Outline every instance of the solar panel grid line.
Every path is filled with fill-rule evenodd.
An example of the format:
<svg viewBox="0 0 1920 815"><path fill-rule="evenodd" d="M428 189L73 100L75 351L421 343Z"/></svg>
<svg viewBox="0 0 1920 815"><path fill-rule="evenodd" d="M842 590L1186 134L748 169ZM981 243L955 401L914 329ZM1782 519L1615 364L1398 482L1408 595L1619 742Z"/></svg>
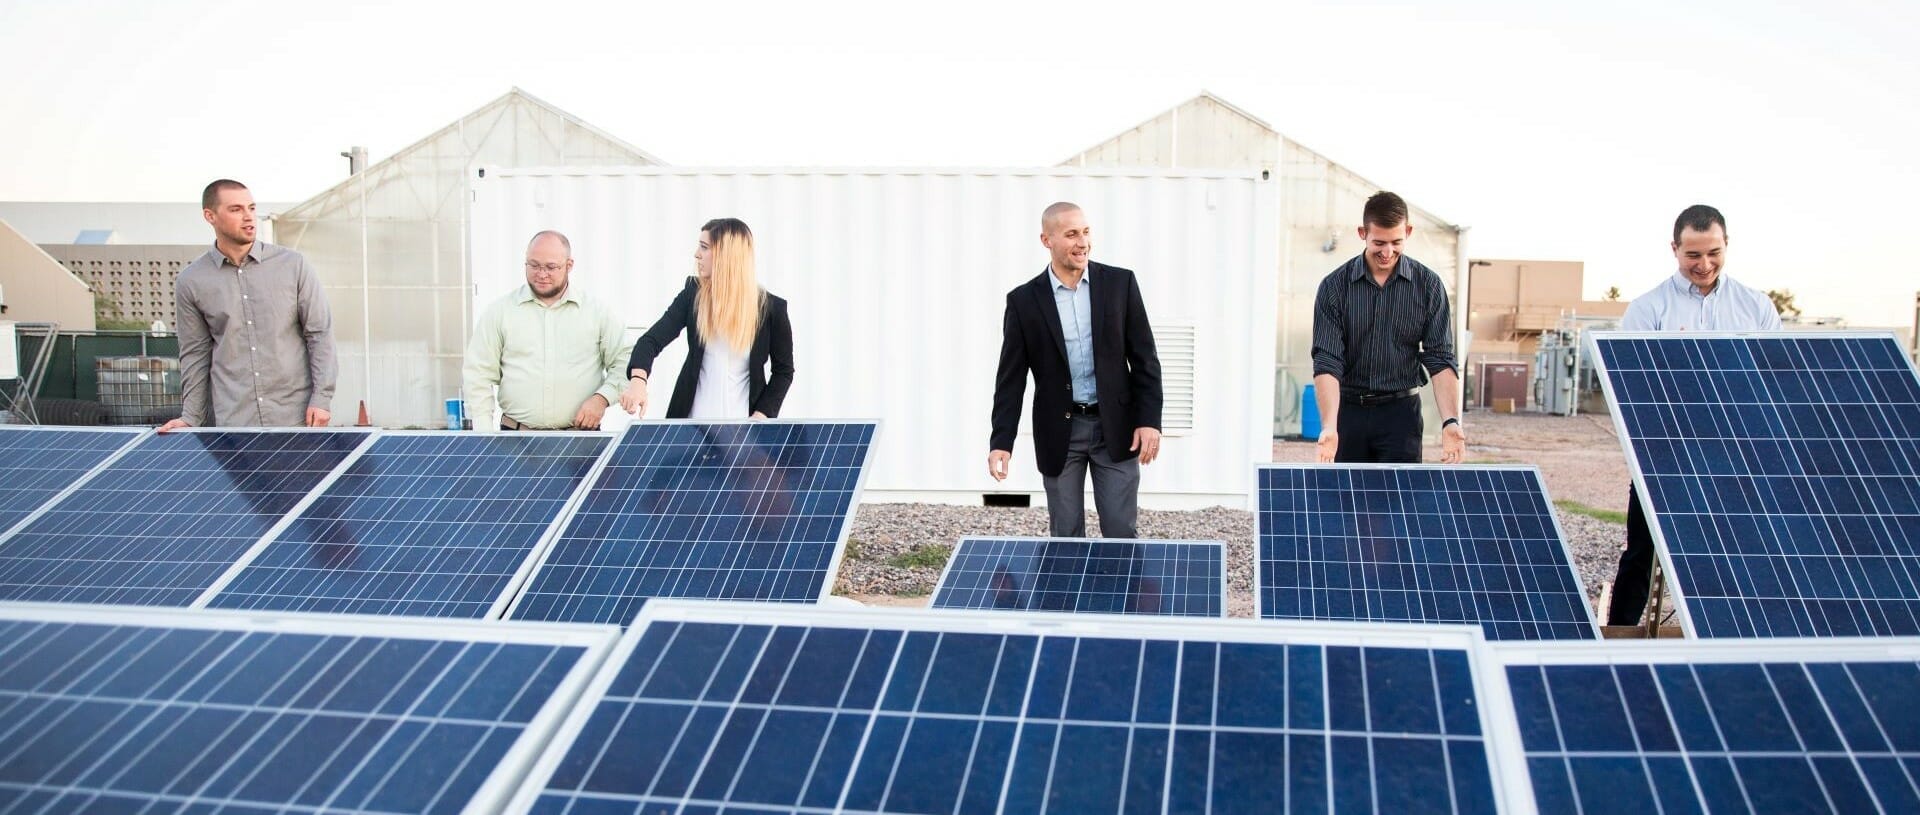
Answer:
<svg viewBox="0 0 1920 815"><path fill-rule="evenodd" d="M1650 511L1649 528L1688 636L1905 635L1920 632L1920 529L1913 507L1920 504L1920 372L1888 332L1664 332L1595 332L1594 364L1612 409L1634 486ZM1808 551L1843 540L1846 552ZM1723 464L1737 456L1741 467ZM1676 541L1687 550L1675 556Z"/></svg>
<svg viewBox="0 0 1920 815"><path fill-rule="evenodd" d="M1225 541L994 536L967 536L958 541L935 583L930 607L997 611L1062 610L1090 613L1157 614L1224 618L1226 612Z"/></svg>
<svg viewBox="0 0 1920 815"><path fill-rule="evenodd" d="M566 524L536 561L524 587L508 606L503 617L607 622L624 620L650 596L680 596L817 601L831 594L879 430L878 420L771 420L716 421L662 420L630 425ZM798 541L806 543L763 552L768 543ZM818 537L828 522L835 531L831 541ZM828 514L830 500L844 502L844 510Z"/></svg>
<svg viewBox="0 0 1920 815"><path fill-rule="evenodd" d="M5 474L5 483L0 485L0 546L17 530L26 526L112 463L153 430L146 428L0 426L0 451L7 454L0 462L0 474Z"/></svg>
<svg viewBox="0 0 1920 815"><path fill-rule="evenodd" d="M127 448L0 545L0 600L48 601L188 606L239 557L310 497L310 487L367 443L372 433L357 428L187 428L163 435L148 433Z"/></svg>
<svg viewBox="0 0 1920 815"><path fill-rule="evenodd" d="M1489 638L1599 638L1600 634L1563 530L1537 467L1508 465L1264 464L1255 466L1256 613L1260 619L1370 619L1394 622L1472 622L1486 626Z"/></svg>
<svg viewBox="0 0 1920 815"><path fill-rule="evenodd" d="M345 615L287 615L25 603L0 604L0 666L0 708L10 711L7 744L19 746L0 785L0 811L75 811L81 808L309 812L330 811L407 812L493 811L510 794L613 644L617 628L543 623L477 625ZM33 752L33 762L17 762L19 749Z"/></svg>
<svg viewBox="0 0 1920 815"><path fill-rule="evenodd" d="M1910 702L1920 690L1920 637L1837 637L1700 641L1695 643L1614 641L1578 649L1555 643L1501 643L1489 648L1487 662L1506 674L1534 789L1543 811L1603 805L1617 810L1774 811L1920 811L1920 719ZM1599 703L1623 712L1591 711Z"/></svg>
<svg viewBox="0 0 1920 815"><path fill-rule="evenodd" d="M1060 613L1013 616L965 611L921 612L883 617L855 610L661 599L646 605L509 806L508 812L770 811L803 812L1156 811L1200 811L1242 776L1212 778L1210 769L1176 764L1237 746L1243 759L1265 726L1244 718L1246 701L1226 708L1225 687L1246 687L1257 664L1234 660L1239 645L1311 648L1310 721L1296 721L1283 700L1278 728L1303 727L1296 766L1280 751L1263 760L1318 774L1301 805L1404 805L1409 784L1475 785L1469 797L1442 797L1459 811L1533 812L1509 707L1488 705L1497 675L1484 673L1473 656L1483 639L1469 626L1330 623L1180 625L1164 618L1098 617ZM1076 787L1099 758L1080 753L1099 732L1120 745L1105 757L1150 769L1155 788L1129 789L1130 768L1108 786L1106 803L1090 809ZM1410 709L1370 711L1368 704L1395 706L1398 663L1383 661L1410 650L1420 672L1429 724L1403 731ZM1339 749L1349 770L1356 743L1379 739L1389 752L1374 758L1371 743L1360 744L1364 772L1394 774L1394 788L1335 786L1330 758ZM1364 680L1377 670L1389 683L1341 702L1337 672L1326 669L1334 650ZM1115 685L1099 676L1118 652L1127 655L1136 671ZM1421 755L1438 764L1405 778L1408 745L1431 739ZM956 697L951 669L966 666L972 691ZM834 652L839 670L820 678L821 659ZM1465 689L1482 704L1442 705ZM1151 658L1166 671L1157 679L1138 669ZM1190 655L1207 679L1188 682ZM796 721L816 721L796 742ZM1351 704L1362 705L1361 719L1346 722ZM1283 681L1274 687L1283 698L1298 695ZM1188 710L1195 692L1208 706ZM767 799L769 782L786 791ZM938 759L926 753L949 739ZM1187 784L1196 769L1209 781ZM663 705L684 710L662 719ZM1103 670L1078 676L1081 664Z"/></svg>
<svg viewBox="0 0 1920 815"><path fill-rule="evenodd" d="M550 542L611 450L611 436L590 432L454 434L443 431L385 431L313 493L316 501L289 515L286 523L201 598L204 606L458 617L497 619L530 574L534 560Z"/></svg>

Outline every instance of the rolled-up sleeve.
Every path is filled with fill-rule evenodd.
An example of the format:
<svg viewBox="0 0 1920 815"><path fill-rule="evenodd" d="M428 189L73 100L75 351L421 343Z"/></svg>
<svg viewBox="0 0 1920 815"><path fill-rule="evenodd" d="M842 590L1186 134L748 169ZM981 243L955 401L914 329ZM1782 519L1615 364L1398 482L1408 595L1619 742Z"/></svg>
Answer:
<svg viewBox="0 0 1920 815"><path fill-rule="evenodd" d="M1345 338L1346 314L1345 280L1343 274L1335 273L1323 280L1316 295L1314 307L1312 356L1315 375L1327 374L1337 379L1344 377L1346 348Z"/></svg>
<svg viewBox="0 0 1920 815"><path fill-rule="evenodd" d="M1455 357L1449 298L1444 285L1437 275L1428 274L1426 282L1428 305L1419 359L1430 377L1446 370L1453 370L1458 373Z"/></svg>

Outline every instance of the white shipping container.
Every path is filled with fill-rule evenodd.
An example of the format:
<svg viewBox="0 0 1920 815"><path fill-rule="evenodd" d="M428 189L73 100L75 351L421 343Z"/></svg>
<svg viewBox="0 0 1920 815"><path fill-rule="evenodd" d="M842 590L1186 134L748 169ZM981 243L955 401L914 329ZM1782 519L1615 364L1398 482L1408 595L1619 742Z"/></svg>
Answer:
<svg viewBox="0 0 1920 815"><path fill-rule="evenodd" d="M714 217L739 217L754 229L761 282L790 303L797 373L781 415L792 418L880 418L883 425L867 486L868 500L928 500L978 504L986 493L1025 493L1045 501L1024 414L1010 478L996 484L986 470L992 396L1006 292L1043 272L1049 257L1039 241L1039 212L1057 199L1080 203L1093 230L1094 260L1136 271L1158 341L1166 388L1164 456L1143 472L1142 504L1156 509L1248 504L1253 464L1271 459L1278 211L1277 185L1257 172L1111 169L707 169L639 167L482 169L474 177L470 227L474 314L522 282L525 242L539 229L567 233L575 250L574 284L610 301L635 338L661 314L691 274L699 225ZM683 337L655 362L649 416L662 416L687 347Z"/></svg>

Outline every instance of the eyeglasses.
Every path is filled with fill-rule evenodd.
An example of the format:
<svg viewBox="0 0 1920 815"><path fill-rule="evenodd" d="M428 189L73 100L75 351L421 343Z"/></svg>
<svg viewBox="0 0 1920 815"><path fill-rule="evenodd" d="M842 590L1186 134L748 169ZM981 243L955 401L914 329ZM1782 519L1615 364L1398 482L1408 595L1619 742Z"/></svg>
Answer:
<svg viewBox="0 0 1920 815"><path fill-rule="evenodd" d="M535 261L529 260L524 263L527 272L534 272L544 271L550 274L556 274L560 272L565 268L564 264L541 264Z"/></svg>

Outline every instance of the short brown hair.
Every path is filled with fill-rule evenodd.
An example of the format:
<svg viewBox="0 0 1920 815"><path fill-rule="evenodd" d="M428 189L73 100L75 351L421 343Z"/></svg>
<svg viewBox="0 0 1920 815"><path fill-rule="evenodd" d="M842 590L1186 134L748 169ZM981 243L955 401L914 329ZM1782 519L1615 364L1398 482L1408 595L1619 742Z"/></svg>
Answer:
<svg viewBox="0 0 1920 815"><path fill-rule="evenodd" d="M203 189L202 202L203 210L211 210L217 208L220 192L227 190L244 190L248 189L245 185L237 181L223 178L210 183Z"/></svg>
<svg viewBox="0 0 1920 815"><path fill-rule="evenodd" d="M1688 229L1703 233L1709 232L1717 224L1725 235L1726 223L1722 214L1714 207L1702 204L1697 204L1684 209L1676 219L1673 229L1673 243L1677 245L1683 230Z"/></svg>
<svg viewBox="0 0 1920 815"><path fill-rule="evenodd" d="M1363 211L1363 226L1368 225L1389 229L1396 227L1408 222L1409 214L1408 206L1399 195L1387 191L1379 191L1366 201Z"/></svg>

